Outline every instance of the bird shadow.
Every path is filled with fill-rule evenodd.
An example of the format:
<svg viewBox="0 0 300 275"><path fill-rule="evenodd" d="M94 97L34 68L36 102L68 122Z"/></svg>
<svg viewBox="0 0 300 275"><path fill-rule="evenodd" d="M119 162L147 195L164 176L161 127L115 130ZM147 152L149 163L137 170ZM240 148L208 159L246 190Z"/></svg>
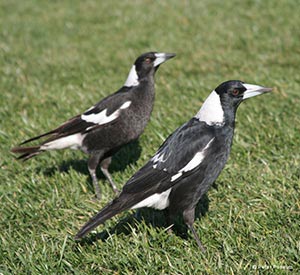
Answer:
<svg viewBox="0 0 300 275"><path fill-rule="evenodd" d="M139 158L141 154L142 149L140 145L139 140L136 140L124 146L112 157L112 161L109 167L110 173L124 171L126 167L130 164L136 163ZM86 159L70 159L63 161L57 166L53 166L45 169L43 172L44 175L50 177L59 171L60 173L65 172L69 172L70 169L73 169L82 174L90 175L87 167L88 155ZM106 179L100 170L101 169L97 169L97 179ZM93 190L92 179L89 177L89 187Z"/></svg>
<svg viewBox="0 0 300 275"><path fill-rule="evenodd" d="M149 227L161 230L167 230L170 225L166 223L167 210L160 211L149 208L143 208L138 210L135 215L128 215L124 218L119 221L114 227L107 229L95 234L90 234L90 236L79 241L80 245L90 245L100 240L105 242L111 235L130 235L134 229L138 229L140 223L145 223ZM188 229L183 220L182 215L178 215L173 222L172 233L179 237L183 239L189 239ZM207 195L205 194L200 200L197 205L195 213L195 220L199 219L204 216L205 216L208 211L209 207L209 200Z"/></svg>

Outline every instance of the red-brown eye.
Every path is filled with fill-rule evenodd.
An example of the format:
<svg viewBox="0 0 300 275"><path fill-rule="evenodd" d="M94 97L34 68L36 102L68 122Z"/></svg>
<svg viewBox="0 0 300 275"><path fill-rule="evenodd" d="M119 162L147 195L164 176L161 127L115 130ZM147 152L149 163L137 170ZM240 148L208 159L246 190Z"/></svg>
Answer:
<svg viewBox="0 0 300 275"><path fill-rule="evenodd" d="M239 94L239 90L238 89L234 89L232 92L233 95L236 96Z"/></svg>
<svg viewBox="0 0 300 275"><path fill-rule="evenodd" d="M145 61L148 65L149 64L151 63L151 59L150 58L146 58Z"/></svg>

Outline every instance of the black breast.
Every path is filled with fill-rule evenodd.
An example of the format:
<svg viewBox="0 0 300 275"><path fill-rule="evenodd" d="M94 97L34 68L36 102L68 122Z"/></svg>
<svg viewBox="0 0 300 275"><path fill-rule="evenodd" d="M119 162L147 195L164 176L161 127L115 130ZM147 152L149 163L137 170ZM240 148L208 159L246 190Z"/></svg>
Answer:
<svg viewBox="0 0 300 275"><path fill-rule="evenodd" d="M208 148L207 155L199 166L195 171L184 178L172 188L169 199L170 203L169 207L170 213L177 213L178 211L182 211L186 209L191 209L195 207L202 196L206 193L222 171L229 157L233 135L233 128L229 127L223 127L216 130L215 140L211 148Z"/></svg>

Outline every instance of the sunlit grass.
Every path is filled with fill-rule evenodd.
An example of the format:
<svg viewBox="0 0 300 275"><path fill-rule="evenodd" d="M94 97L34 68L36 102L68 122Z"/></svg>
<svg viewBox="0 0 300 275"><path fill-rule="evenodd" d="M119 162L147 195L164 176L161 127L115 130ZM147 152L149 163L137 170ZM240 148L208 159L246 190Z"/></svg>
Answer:
<svg viewBox="0 0 300 275"><path fill-rule="evenodd" d="M166 2L130 1L1 1L0 6L0 148L1 152L0 163L0 273L7 274L33 273L120 274L239 274L258 273L268 268L270 274L283 274L288 270L299 271L300 235L299 231L300 221L299 183L300 173L300 124L299 105L300 77L299 70L300 58L299 41L300 9L297 1L172 1ZM70 117L81 112L105 96L118 89L124 82L133 61L138 55L149 50L175 52L178 56L162 66L156 76L156 103L150 123L137 145L125 148L117 155L112 165L112 175L120 188L138 168L144 164L168 135L195 114L210 91L226 79L238 79L274 88L274 92L245 102L238 110L236 132L230 160L213 188L209 190L205 215L195 222L195 226L208 252L202 255L191 236L187 235L179 218L177 226L182 233L170 235L164 229L164 215L155 211L143 211L145 221L135 222L131 212L121 214L97 229L101 238L93 242L77 243L72 238L83 223L113 197L113 193L103 177L100 182L103 192L103 200L99 203L93 201L93 190L86 166L86 155L80 152L67 151L44 154L25 163L16 162L8 150L23 140L57 126Z"/></svg>

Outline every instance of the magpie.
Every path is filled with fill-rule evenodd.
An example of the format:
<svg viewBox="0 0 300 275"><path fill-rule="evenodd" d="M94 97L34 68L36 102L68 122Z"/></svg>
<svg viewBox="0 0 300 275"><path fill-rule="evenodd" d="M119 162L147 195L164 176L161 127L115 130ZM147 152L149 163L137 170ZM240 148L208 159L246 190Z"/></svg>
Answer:
<svg viewBox="0 0 300 275"><path fill-rule="evenodd" d="M101 170L110 183L114 191L118 194L118 190L108 170L111 161L111 157L124 145L137 139L143 132L150 118L154 103L155 93L155 88L154 75L160 65L176 55L172 53L166 53L148 52L139 56L131 68L128 77L123 86L119 90L107 97L88 109L82 114L73 117L55 129L22 142L19 147L12 148L11 152L21 154L17 159L27 160L45 151L52 150L69 148L74 149L80 149L85 153L89 155L88 166L97 198L101 199L101 194L96 175L96 168L100 162ZM23 147L22 145L32 141L37 140L44 137L49 137L37 146Z"/></svg>
<svg viewBox="0 0 300 275"><path fill-rule="evenodd" d="M231 80L221 84L211 92L196 115L176 130L167 138L152 158L138 171L134 174L124 186L121 193L85 224L74 238L79 240L96 227L122 211L144 207L149 207L161 210L166 209L170 221L178 214L182 214L185 223L191 231L199 247L204 251L204 248L193 226L195 215L195 208L200 199L208 190L223 169L230 153L234 133L236 112L240 103L246 99L271 91L271 89L256 85L248 84L238 80Z"/></svg>

